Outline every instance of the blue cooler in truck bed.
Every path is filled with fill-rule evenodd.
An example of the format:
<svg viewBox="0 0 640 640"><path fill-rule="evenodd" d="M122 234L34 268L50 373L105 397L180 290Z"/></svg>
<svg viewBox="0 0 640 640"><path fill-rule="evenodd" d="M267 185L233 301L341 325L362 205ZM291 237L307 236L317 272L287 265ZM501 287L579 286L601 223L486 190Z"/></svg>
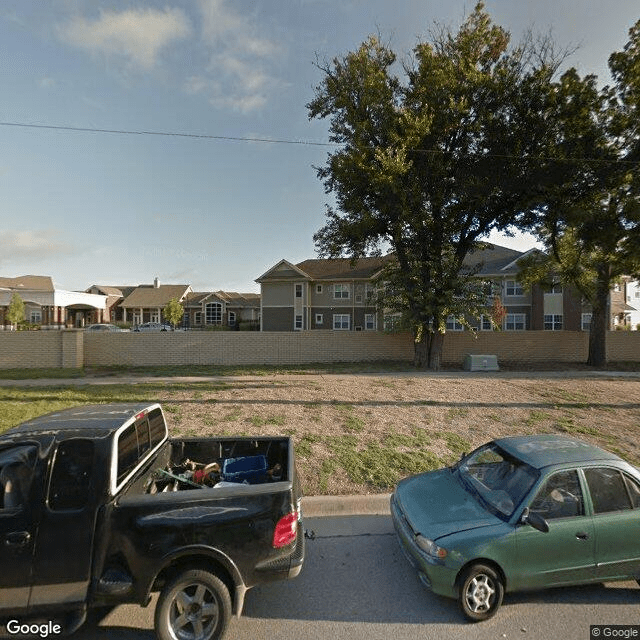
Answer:
<svg viewBox="0 0 640 640"><path fill-rule="evenodd" d="M227 482L234 482L241 483L246 482L250 484L263 482L265 478L267 470L267 461L265 455L256 455L225 459L223 462L222 475L222 479Z"/></svg>

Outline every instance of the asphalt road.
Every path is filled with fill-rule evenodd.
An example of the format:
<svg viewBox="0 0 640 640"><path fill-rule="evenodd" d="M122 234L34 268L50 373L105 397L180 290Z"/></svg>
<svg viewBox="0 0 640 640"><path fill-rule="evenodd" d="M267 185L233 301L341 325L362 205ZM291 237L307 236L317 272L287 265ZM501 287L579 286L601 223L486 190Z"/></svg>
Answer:
<svg viewBox="0 0 640 640"><path fill-rule="evenodd" d="M261 638L320 640L419 640L464 639L491 640L502 639L588 640L590 624L640 624L640 588L633 582L560 589L505 596L503 605L495 617L487 622L476 624L466 622L454 601L434 596L422 586L397 544L389 516L371 515L305 518L306 527L315 531L316 539L308 541L306 562L302 572L295 580L258 587L248 592L243 618L231 620L227 640L255 640ZM75 637L79 640L153 640L153 605L146 609L130 606L119 607L96 628L83 628Z"/></svg>

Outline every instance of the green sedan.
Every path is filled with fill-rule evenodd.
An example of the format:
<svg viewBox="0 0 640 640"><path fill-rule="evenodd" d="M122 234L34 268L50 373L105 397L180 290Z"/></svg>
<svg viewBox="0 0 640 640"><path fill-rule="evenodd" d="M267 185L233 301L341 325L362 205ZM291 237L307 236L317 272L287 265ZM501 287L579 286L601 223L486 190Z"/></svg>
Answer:
<svg viewBox="0 0 640 640"><path fill-rule="evenodd" d="M482 446L450 467L409 477L399 482L391 499L391 513L400 544L424 584L437 594L457 599L465 616L472 621L486 620L496 613L505 592L615 580L640 579L640 472L617 456L583 441L556 435L541 435L501 438Z"/></svg>

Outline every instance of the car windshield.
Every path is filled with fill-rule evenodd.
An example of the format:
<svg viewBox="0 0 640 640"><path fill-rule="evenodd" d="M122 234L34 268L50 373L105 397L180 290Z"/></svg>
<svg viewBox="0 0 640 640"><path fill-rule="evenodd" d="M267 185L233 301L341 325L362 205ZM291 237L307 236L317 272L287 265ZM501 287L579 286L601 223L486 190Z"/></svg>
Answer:
<svg viewBox="0 0 640 640"><path fill-rule="evenodd" d="M539 475L538 471L529 465L518 459L508 455L492 442L481 447L460 461L457 468L460 478L467 489L484 503L493 512L505 519L509 518L529 491Z"/></svg>

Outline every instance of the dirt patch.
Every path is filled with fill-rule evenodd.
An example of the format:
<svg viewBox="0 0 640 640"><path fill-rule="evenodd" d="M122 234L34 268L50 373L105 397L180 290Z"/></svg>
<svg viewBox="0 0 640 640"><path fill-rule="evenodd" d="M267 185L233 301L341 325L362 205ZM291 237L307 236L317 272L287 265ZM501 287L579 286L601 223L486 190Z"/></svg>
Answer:
<svg viewBox="0 0 640 640"><path fill-rule="evenodd" d="M508 373L477 375L461 372L442 375L407 374L274 376L235 378L226 382L168 385L161 398L173 434L183 436L285 434L294 437L299 471L306 495L388 492L402 476L450 463L463 453L493 438L507 435L541 433L564 433L588 440L615 452L635 464L640 464L640 377L591 376L570 372L563 376L541 373L526 375Z"/></svg>

